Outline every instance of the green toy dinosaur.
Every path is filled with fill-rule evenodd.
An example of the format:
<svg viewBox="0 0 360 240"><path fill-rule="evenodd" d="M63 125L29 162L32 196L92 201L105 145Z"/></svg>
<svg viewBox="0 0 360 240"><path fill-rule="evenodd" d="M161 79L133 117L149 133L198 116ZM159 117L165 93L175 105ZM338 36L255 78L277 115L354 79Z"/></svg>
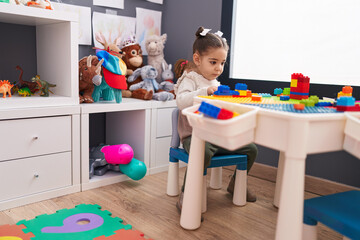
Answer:
<svg viewBox="0 0 360 240"><path fill-rule="evenodd" d="M31 96L32 94L32 93L28 87L24 87L26 88L19 89L18 92L19 95L24 97Z"/></svg>
<svg viewBox="0 0 360 240"><path fill-rule="evenodd" d="M37 75L31 79L32 82L36 82L38 85L41 91L40 96L48 97L49 96L49 92L54 93L49 90L49 87L56 87L56 85L55 84L51 84L44 80L42 80L40 79L40 75Z"/></svg>

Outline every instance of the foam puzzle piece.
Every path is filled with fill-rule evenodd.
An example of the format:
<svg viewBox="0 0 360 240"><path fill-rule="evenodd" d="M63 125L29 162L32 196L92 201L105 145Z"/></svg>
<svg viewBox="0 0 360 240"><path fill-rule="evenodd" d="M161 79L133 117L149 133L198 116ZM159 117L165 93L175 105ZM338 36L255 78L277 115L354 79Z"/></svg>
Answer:
<svg viewBox="0 0 360 240"><path fill-rule="evenodd" d="M23 224L27 228L23 230L26 233L33 233L34 237L30 240L60 240L69 239L84 240L93 239L100 236L110 236L120 229L131 229L132 225L126 225L122 224L123 220L117 217L111 217L112 214L109 211L103 210L102 211L100 205L82 204L70 209L62 209L53 214L46 214L40 215L31 220L22 220L17 223L17 225ZM82 221L86 221L89 223L82 225L78 223Z"/></svg>
<svg viewBox="0 0 360 240"><path fill-rule="evenodd" d="M94 240L133 240L152 240L154 239L150 239L144 238L144 234L141 232L137 230L129 230L121 229L117 231L116 231L114 235L107 237L103 236L95 238Z"/></svg>
<svg viewBox="0 0 360 240"><path fill-rule="evenodd" d="M31 240L34 236L35 235L30 232L28 233L24 233L23 229L25 229L25 226L23 225L1 225L0 228L0 240Z"/></svg>

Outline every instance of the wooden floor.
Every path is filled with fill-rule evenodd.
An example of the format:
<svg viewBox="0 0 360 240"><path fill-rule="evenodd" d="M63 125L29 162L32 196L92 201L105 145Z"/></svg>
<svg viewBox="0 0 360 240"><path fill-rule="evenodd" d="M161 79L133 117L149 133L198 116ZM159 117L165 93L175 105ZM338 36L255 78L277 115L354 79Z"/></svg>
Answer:
<svg viewBox="0 0 360 240"><path fill-rule="evenodd" d="M170 240L199 239L204 240L217 239L232 239L236 240L247 239L259 239L263 240L274 239L277 214L277 209L273 207L272 203L274 195L275 183L261 178L252 176L248 176L248 187L257 193L258 200L254 203L249 203L243 207L237 207L232 204L230 195L226 191L228 176L233 172L228 169L223 169L223 188L219 190L208 189L208 210L204 215L205 220L199 229L192 231L188 231L181 228L179 222L179 214L175 206L178 197L170 197L166 195L167 172L147 176L139 181L128 181L61 197L11 209L0 212L0 225L7 224L13 224L23 219L32 219L39 214L50 214L64 208L71 208L79 204L98 204L105 210L112 212L113 216L122 218L125 224L131 224L134 229L142 231L146 238ZM343 239L339 234L325 227L319 225L319 240ZM306 191L305 198L317 196ZM184 173L184 167L180 171L181 181Z"/></svg>

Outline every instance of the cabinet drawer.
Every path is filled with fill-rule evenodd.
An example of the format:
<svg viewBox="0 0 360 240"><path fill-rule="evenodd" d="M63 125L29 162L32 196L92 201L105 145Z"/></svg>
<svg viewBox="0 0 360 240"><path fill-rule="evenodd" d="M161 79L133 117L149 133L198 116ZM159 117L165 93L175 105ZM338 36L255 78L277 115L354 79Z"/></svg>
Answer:
<svg viewBox="0 0 360 240"><path fill-rule="evenodd" d="M0 201L6 200L19 197L59 188L63 187L70 186L72 182L71 175L72 171L71 164L71 152L65 152L63 153L53 154L42 156L9 161L0 162Z"/></svg>
<svg viewBox="0 0 360 240"><path fill-rule="evenodd" d="M2 150L0 156L0 161L33 156L67 151L71 151L71 116L62 116L58 117L34 118L29 119L9 120L0 121L0 132L2 137L0 139L0 149Z"/></svg>
<svg viewBox="0 0 360 240"><path fill-rule="evenodd" d="M157 120L156 137L172 136L172 112L174 108L165 108L163 109L158 109L157 114Z"/></svg>
<svg viewBox="0 0 360 240"><path fill-rule="evenodd" d="M168 165L169 159L169 151L170 147L171 137L166 137L162 138L156 139L156 145L155 162L155 166L158 167L164 166Z"/></svg>

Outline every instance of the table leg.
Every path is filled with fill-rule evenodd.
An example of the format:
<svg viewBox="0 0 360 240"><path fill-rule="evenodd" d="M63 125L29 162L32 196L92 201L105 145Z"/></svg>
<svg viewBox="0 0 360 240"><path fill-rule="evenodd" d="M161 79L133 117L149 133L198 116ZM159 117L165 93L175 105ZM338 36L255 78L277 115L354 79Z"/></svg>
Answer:
<svg viewBox="0 0 360 240"><path fill-rule="evenodd" d="M190 151L187 169L187 174L186 178L184 196L181 215L180 220L180 224L184 229L193 230L199 228L201 223L202 196L203 177L204 167L204 162L205 142L196 136L193 131L191 142Z"/></svg>
<svg viewBox="0 0 360 240"><path fill-rule="evenodd" d="M283 177L281 185L278 216L277 220L276 235L276 240L302 240L302 229L304 197L304 187L305 167L305 163L306 157L302 158L288 157L286 155L284 163Z"/></svg>
<svg viewBox="0 0 360 240"><path fill-rule="evenodd" d="M276 207L279 207L279 202L281 185L283 178L284 170L285 152L281 151L280 151L278 163L277 175L276 180L275 192L273 205Z"/></svg>

